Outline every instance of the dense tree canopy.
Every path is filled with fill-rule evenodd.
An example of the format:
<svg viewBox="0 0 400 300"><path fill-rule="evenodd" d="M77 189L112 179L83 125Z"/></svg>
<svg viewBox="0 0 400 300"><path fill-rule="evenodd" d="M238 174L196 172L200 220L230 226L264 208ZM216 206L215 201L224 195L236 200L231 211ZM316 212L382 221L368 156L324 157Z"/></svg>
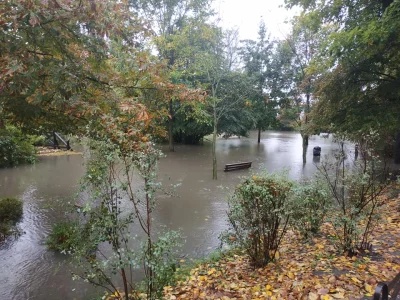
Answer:
<svg viewBox="0 0 400 300"><path fill-rule="evenodd" d="M399 45L400 37L398 29L400 24L399 1L373 1L340 1L340 3L330 4L323 1L287 1L288 5L299 4L312 13L320 23L335 22L339 24L338 31L330 34L327 40L326 47L320 49L322 62L316 62L321 74L317 89L318 99L318 104L315 108L315 113L317 126L333 132L346 132L350 134L360 135L369 133L371 129L387 134L394 133L400 129L400 121L398 117L400 110L399 98L400 94L399 75L400 63L399 59L400 49Z"/></svg>
<svg viewBox="0 0 400 300"><path fill-rule="evenodd" d="M36 1L3 1L0 5L0 75L0 127L9 122L29 131L60 130L64 132L76 132L97 116L134 108L138 113L137 118L153 120L154 127L147 134L164 138L168 136L173 150L173 136L178 142L198 143L205 136L215 131L217 135L246 135L250 129L264 130L273 127L300 129L306 143L308 135L324 131L345 133L349 137L356 140L373 130L389 141L400 131L399 105L400 87L399 69L400 35L399 0L344 0L338 1L286 0L287 7L300 6L304 11L292 20L292 31L283 40L275 41L268 37L268 28L261 24L257 40L238 41L237 29L225 30L212 22L211 0L170 1L148 0L114 1Z"/></svg>

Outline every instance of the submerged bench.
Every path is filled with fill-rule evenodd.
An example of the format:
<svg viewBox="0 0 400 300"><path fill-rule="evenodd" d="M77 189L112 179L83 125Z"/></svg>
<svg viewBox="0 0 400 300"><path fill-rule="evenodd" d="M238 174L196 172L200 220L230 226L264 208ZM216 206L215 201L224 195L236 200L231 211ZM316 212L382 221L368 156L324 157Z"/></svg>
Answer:
<svg viewBox="0 0 400 300"><path fill-rule="evenodd" d="M225 167L224 172L230 171L242 169L246 169L251 167L252 163L253 162L240 162L242 163L226 164Z"/></svg>
<svg viewBox="0 0 400 300"><path fill-rule="evenodd" d="M377 287L373 296L373 300L386 300L391 299L393 300L398 299L399 294L400 290L400 272L389 284L383 283L379 283Z"/></svg>

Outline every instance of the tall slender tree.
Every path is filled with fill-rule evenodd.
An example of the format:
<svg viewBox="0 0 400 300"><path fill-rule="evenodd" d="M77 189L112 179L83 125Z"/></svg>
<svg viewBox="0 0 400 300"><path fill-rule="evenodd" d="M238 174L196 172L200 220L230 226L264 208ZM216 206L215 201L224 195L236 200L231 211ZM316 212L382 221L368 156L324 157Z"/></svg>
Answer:
<svg viewBox="0 0 400 300"><path fill-rule="evenodd" d="M273 74L271 66L272 59L272 55L274 48L274 44L267 35L266 24L262 21L259 26L258 39L257 41L249 40L243 41L243 45L241 49L241 56L244 63L245 71L252 80L255 91L251 99L252 108L258 132L258 144L261 140L261 132L266 129L272 124L276 117L275 105L275 101L272 100L269 94L271 90L271 75Z"/></svg>

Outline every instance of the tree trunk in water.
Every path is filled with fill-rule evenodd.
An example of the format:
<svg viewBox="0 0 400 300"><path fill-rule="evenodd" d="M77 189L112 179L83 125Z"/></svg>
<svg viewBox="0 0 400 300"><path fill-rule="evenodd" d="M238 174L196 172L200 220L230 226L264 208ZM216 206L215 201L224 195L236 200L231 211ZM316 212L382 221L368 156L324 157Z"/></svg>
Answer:
<svg viewBox="0 0 400 300"><path fill-rule="evenodd" d="M261 136L261 129L259 126L258 131L258 144L260 144Z"/></svg>
<svg viewBox="0 0 400 300"><path fill-rule="evenodd" d="M303 160L303 164L306 164L306 156L308 145L305 145L304 143L304 139L303 141L303 147L302 145L303 150L303 154L302 156Z"/></svg>
<svg viewBox="0 0 400 300"><path fill-rule="evenodd" d="M303 143L303 147L306 146L308 146L309 142L309 136L307 135L303 135L302 137Z"/></svg>
<svg viewBox="0 0 400 300"><path fill-rule="evenodd" d="M217 180L217 166L216 149L217 131L217 123L216 110L214 107L214 124L213 133L212 152L213 171L213 180Z"/></svg>
<svg viewBox="0 0 400 300"><path fill-rule="evenodd" d="M169 111L170 117L168 126L168 130L169 146L169 150L170 152L174 152L174 148L173 133L173 114L172 99L170 99L169 104Z"/></svg>
<svg viewBox="0 0 400 300"><path fill-rule="evenodd" d="M308 116L309 112L310 114L310 95L311 94L307 93L306 98L306 104L305 115L305 119L306 131L307 129L307 124L309 123ZM303 147L306 146L308 146L309 141L309 137L308 134L302 134L303 142Z"/></svg>
<svg viewBox="0 0 400 300"><path fill-rule="evenodd" d="M400 164L400 133L398 133L396 137L395 147L394 152L394 160L395 164Z"/></svg>
<svg viewBox="0 0 400 300"><path fill-rule="evenodd" d="M3 129L5 129L5 124L4 120L0 117L0 130Z"/></svg>

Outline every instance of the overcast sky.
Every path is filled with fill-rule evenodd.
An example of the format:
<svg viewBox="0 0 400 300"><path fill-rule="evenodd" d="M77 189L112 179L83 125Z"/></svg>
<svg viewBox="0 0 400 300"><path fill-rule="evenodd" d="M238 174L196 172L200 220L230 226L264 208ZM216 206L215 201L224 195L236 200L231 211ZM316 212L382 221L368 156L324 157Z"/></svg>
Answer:
<svg viewBox="0 0 400 300"><path fill-rule="evenodd" d="M273 38L282 39L285 34L289 33L290 25L284 23L287 21L300 10L294 10L288 11L283 7L279 7L284 4L284 0L215 0L215 10L219 16L220 20L219 24L226 28L239 27L239 31L240 39L256 39L257 37L259 24L262 18L266 24L267 30Z"/></svg>

